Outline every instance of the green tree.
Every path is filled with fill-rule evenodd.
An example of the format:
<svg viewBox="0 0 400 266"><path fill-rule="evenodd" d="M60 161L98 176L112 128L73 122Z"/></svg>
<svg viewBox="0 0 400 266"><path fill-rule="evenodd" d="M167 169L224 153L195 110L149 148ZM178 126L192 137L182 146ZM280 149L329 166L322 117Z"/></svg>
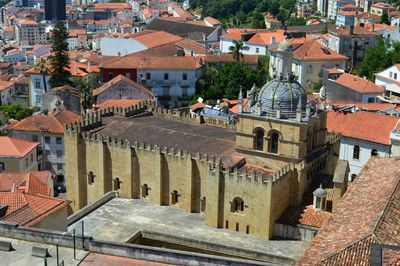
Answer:
<svg viewBox="0 0 400 266"><path fill-rule="evenodd" d="M398 59L400 53L400 48L398 52L397 50L398 44L393 44L394 49L390 52L390 44L381 37L379 37L376 45L368 47L364 55L364 59L359 70L359 75L364 76L370 80L374 80L374 74L395 63L396 58Z"/></svg>
<svg viewBox="0 0 400 266"><path fill-rule="evenodd" d="M231 52L233 58L238 62L240 62L240 60L243 56L243 55L242 51L246 51L249 50L249 47L244 45L244 42L240 40L238 41L234 40L233 43L233 45L229 47L229 51Z"/></svg>
<svg viewBox="0 0 400 266"><path fill-rule="evenodd" d="M34 69L37 71L42 75L42 78L44 86L44 92L47 92L47 88L46 75L48 75L50 71L49 69L47 60L44 58L42 58L35 64Z"/></svg>
<svg viewBox="0 0 400 266"><path fill-rule="evenodd" d="M254 83L258 86L262 86L267 80L268 76L261 63L258 68L254 68L242 62L230 62L232 63L218 64L210 64L206 66L206 72L204 76L197 84L197 90L198 92L195 98L200 96L208 100L215 100L224 98L233 99L237 98L241 87L245 90L249 90Z"/></svg>
<svg viewBox="0 0 400 266"><path fill-rule="evenodd" d="M19 105L7 105L3 106L0 106L0 111L2 111L4 112L6 116L6 120L12 119L21 120L32 115L34 112L34 110L30 108L26 107L23 107Z"/></svg>
<svg viewBox="0 0 400 266"><path fill-rule="evenodd" d="M94 103L93 91L97 86L97 78L93 76L87 80L83 80L82 78L74 78L72 82L72 83L74 87L79 89L80 94L82 101L82 105L83 113L86 113L86 110L91 109Z"/></svg>
<svg viewBox="0 0 400 266"><path fill-rule="evenodd" d="M68 44L67 40L69 35L67 29L62 21L57 21L54 28L51 32L51 44L54 54L51 58L51 77L49 81L51 88L55 87L62 86L68 83L68 79L70 74L68 70L69 64L68 48Z"/></svg>
<svg viewBox="0 0 400 266"><path fill-rule="evenodd" d="M381 24L385 24L390 25L390 21L389 19L388 12L387 14L386 12L382 14L381 19Z"/></svg>

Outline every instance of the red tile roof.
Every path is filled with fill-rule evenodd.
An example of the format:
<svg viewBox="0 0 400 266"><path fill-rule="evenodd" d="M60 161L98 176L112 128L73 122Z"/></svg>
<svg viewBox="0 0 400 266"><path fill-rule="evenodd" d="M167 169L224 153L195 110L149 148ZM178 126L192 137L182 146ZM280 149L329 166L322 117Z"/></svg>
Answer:
<svg viewBox="0 0 400 266"><path fill-rule="evenodd" d="M343 73L336 81L336 83L340 84L350 89L359 93L372 94L379 94L383 93L383 88L368 80L355 75L354 75L347 73Z"/></svg>
<svg viewBox="0 0 400 266"><path fill-rule="evenodd" d="M49 215L69 205L70 201L62 199L36 194L34 195L21 192L0 192L0 205L8 205L9 207L7 211L6 216L0 218L0 220L10 222L16 223L22 226L32 226L36 224L41 221Z"/></svg>
<svg viewBox="0 0 400 266"><path fill-rule="evenodd" d="M201 67L201 63L199 58L195 57L142 57L138 57L134 55L129 55L119 58L105 62L99 67L107 69L147 69L160 70L164 69L173 70L195 70Z"/></svg>
<svg viewBox="0 0 400 266"><path fill-rule="evenodd" d="M370 252L372 243L379 243L389 245L400 245L400 169L398 166L400 162L400 158L380 158L372 157L362 170L338 204L331 217L326 221L305 253L297 265L369 265Z"/></svg>
<svg viewBox="0 0 400 266"><path fill-rule="evenodd" d="M396 106L395 104L387 103L369 103L349 102L331 102L330 100L329 104L338 106L339 108L348 106L353 105L361 109L365 109L368 111L380 111L385 110L390 108L394 108Z"/></svg>
<svg viewBox="0 0 400 266"><path fill-rule="evenodd" d="M378 34L369 30L366 28L358 26L355 26L354 28L353 35L370 35L377 36ZM339 36L346 36L350 35L350 27L342 27L338 29L333 29L329 30L329 33L332 33Z"/></svg>
<svg viewBox="0 0 400 266"><path fill-rule="evenodd" d="M1 92L12 87L13 87L14 83L12 82L0 80L0 92Z"/></svg>
<svg viewBox="0 0 400 266"><path fill-rule="evenodd" d="M315 40L307 40L301 45L293 51L293 57L296 59L306 61L330 60L346 60L346 56L340 54L334 51L329 48L325 47L317 41Z"/></svg>
<svg viewBox="0 0 400 266"><path fill-rule="evenodd" d="M183 39L182 37L175 35L162 31L147 31L146 30L147 34L142 34L142 33L138 35L134 34L130 36L132 38L141 43L149 48L151 48L166 44L167 43L173 42L177 42Z"/></svg>
<svg viewBox="0 0 400 266"><path fill-rule="evenodd" d="M64 134L64 125L68 124L81 119L80 115L74 113L70 111L63 109L47 115L43 114L37 114L26 118L21 121L12 127L12 130L17 131L26 131L45 132L55 134Z"/></svg>
<svg viewBox="0 0 400 266"><path fill-rule="evenodd" d="M103 84L98 88L93 91L93 96L97 96L112 87L120 83L121 82L123 82L127 84L132 87L136 88L136 89L141 91L148 95L152 98L154 97L153 93L147 88L141 84L138 83L129 79L122 75L118 75L118 76L107 82Z"/></svg>
<svg viewBox="0 0 400 266"><path fill-rule="evenodd" d="M347 137L383 144L388 145L390 144L390 133L395 127L400 118L370 112L358 111L351 113L344 114L346 113L330 111L327 116L327 126L328 132L335 132Z"/></svg>
<svg viewBox="0 0 400 266"><path fill-rule="evenodd" d="M40 143L23 140L12 138L10 137L0 136L0 157L24 157L31 151L39 145L39 144Z"/></svg>
<svg viewBox="0 0 400 266"><path fill-rule="evenodd" d="M30 171L32 172L20 173L16 172L12 172L0 173L0 191L5 192L5 191L12 192L13 189L31 194L35 194L50 195L51 191L51 187L46 183L51 175L50 171Z"/></svg>

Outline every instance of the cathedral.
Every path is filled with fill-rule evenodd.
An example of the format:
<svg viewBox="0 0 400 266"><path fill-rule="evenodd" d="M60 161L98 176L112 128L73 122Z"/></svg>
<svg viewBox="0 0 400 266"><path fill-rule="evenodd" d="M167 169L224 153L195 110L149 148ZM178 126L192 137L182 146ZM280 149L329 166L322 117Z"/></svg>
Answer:
<svg viewBox="0 0 400 266"><path fill-rule="evenodd" d="M65 126L65 137L67 197L71 202L72 211L76 211L97 200L109 191L116 190L121 197L144 199L159 205L173 206L203 216L208 226L238 231L264 239L272 239L274 230L274 224L288 207L300 205L314 178L321 174L333 176L336 165L339 146L339 136L326 134L326 113L317 101L308 101L303 87L296 82L294 77L287 67L286 61L290 54L290 43L284 40L277 49L278 65L277 74L260 89L254 87L246 93L246 100L241 92L239 96L239 109L234 130L223 122L210 125L198 115L180 109L170 110L156 108L151 100L128 108L107 108L88 115L83 122L78 122Z"/></svg>

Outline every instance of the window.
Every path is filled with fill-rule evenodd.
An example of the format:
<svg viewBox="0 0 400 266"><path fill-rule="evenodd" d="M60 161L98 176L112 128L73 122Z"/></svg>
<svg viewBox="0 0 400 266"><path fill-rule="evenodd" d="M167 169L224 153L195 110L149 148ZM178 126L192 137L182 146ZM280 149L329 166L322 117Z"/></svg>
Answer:
<svg viewBox="0 0 400 266"><path fill-rule="evenodd" d="M265 150L264 149L264 131L260 130L257 130L256 134L255 145L255 149L261 151Z"/></svg>
<svg viewBox="0 0 400 266"><path fill-rule="evenodd" d="M351 177L351 182L352 182L356 179L357 175L356 174L352 174Z"/></svg>
<svg viewBox="0 0 400 266"><path fill-rule="evenodd" d="M29 164L29 161L27 157L25 160L25 167L27 168Z"/></svg>
<svg viewBox="0 0 400 266"><path fill-rule="evenodd" d="M278 153L279 141L279 134L275 132L274 131L271 135L270 144L270 151L268 152L276 154Z"/></svg>
<svg viewBox="0 0 400 266"><path fill-rule="evenodd" d="M45 150L45 156L48 157L52 154L51 153L50 150Z"/></svg>
<svg viewBox="0 0 400 266"><path fill-rule="evenodd" d="M30 156L31 162L33 162L33 152Z"/></svg>
<svg viewBox="0 0 400 266"><path fill-rule="evenodd" d="M244 210L244 203L243 199L239 198L241 197L237 197L233 199L231 207L231 211L234 212L243 212Z"/></svg>
<svg viewBox="0 0 400 266"><path fill-rule="evenodd" d="M62 144L62 138L61 137L57 137L56 140L56 144Z"/></svg>
<svg viewBox="0 0 400 266"><path fill-rule="evenodd" d="M50 142L50 136L45 136L45 143L50 144L51 140Z"/></svg>
<svg viewBox="0 0 400 266"><path fill-rule="evenodd" d="M120 184L121 182L119 178L117 176L114 180L114 190L119 190L120 188Z"/></svg>
<svg viewBox="0 0 400 266"><path fill-rule="evenodd" d="M226 220L225 227L227 229L229 229L229 222L230 221Z"/></svg>
<svg viewBox="0 0 400 266"><path fill-rule="evenodd" d="M59 158L63 157L63 151L61 150L56 150L56 154L57 158Z"/></svg>
<svg viewBox="0 0 400 266"><path fill-rule="evenodd" d="M35 89L41 89L41 83L40 79L35 79Z"/></svg>
<svg viewBox="0 0 400 266"><path fill-rule="evenodd" d="M168 80L169 78L169 73L164 73L164 80Z"/></svg>
<svg viewBox="0 0 400 266"><path fill-rule="evenodd" d="M111 72L109 72L108 75L109 80L113 79L113 73Z"/></svg>
<svg viewBox="0 0 400 266"><path fill-rule="evenodd" d="M246 227L246 234L249 234L250 232L250 227L248 224Z"/></svg>
<svg viewBox="0 0 400 266"><path fill-rule="evenodd" d="M239 223L236 223L236 231L239 231Z"/></svg>
<svg viewBox="0 0 400 266"><path fill-rule="evenodd" d="M151 73L146 73L146 80L150 80L151 78Z"/></svg>
<svg viewBox="0 0 400 266"><path fill-rule="evenodd" d="M88 182L90 184L94 183L94 180L95 176L93 172L91 171L87 174Z"/></svg>
<svg viewBox="0 0 400 266"><path fill-rule="evenodd" d="M5 163L4 162L0 162L0 172L6 171L5 170Z"/></svg>
<svg viewBox="0 0 400 266"><path fill-rule="evenodd" d="M142 187L142 197L144 198L148 197L149 193L149 188L147 184L144 184Z"/></svg>
<svg viewBox="0 0 400 266"><path fill-rule="evenodd" d="M368 103L374 103L375 102L375 98L373 97L369 97L368 99Z"/></svg>
<svg viewBox="0 0 400 266"><path fill-rule="evenodd" d="M33 142L38 142L38 136L37 135L33 135L32 138Z"/></svg>
<svg viewBox="0 0 400 266"><path fill-rule="evenodd" d="M354 145L353 152L353 159L359 160L360 154L360 148L357 144L355 147Z"/></svg>
<svg viewBox="0 0 400 266"><path fill-rule="evenodd" d="M372 149L371 152L371 156L375 156L373 157L378 156L378 153L376 149Z"/></svg>
<svg viewBox="0 0 400 266"><path fill-rule="evenodd" d="M63 164L61 163L57 163L57 170L60 170L58 171L63 170Z"/></svg>
<svg viewBox="0 0 400 266"><path fill-rule="evenodd" d="M258 55L259 51L259 48L256 48L256 52Z"/></svg>
<svg viewBox="0 0 400 266"><path fill-rule="evenodd" d="M180 195L178 193L175 189L171 194L171 204L173 204L173 205L178 203L179 201L179 199L178 199Z"/></svg>
<svg viewBox="0 0 400 266"><path fill-rule="evenodd" d="M397 73L394 73L394 79L397 80Z"/></svg>
<svg viewBox="0 0 400 266"><path fill-rule="evenodd" d="M313 70L313 66L312 65L308 65L307 68L307 74L312 74Z"/></svg>
<svg viewBox="0 0 400 266"><path fill-rule="evenodd" d="M182 80L187 80L188 78L188 77L187 73L183 73L182 76Z"/></svg>

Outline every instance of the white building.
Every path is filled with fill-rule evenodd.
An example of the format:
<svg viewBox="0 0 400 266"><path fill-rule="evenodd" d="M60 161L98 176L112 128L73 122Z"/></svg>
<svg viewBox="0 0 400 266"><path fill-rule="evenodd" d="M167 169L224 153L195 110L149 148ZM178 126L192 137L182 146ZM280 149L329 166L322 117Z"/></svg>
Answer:
<svg viewBox="0 0 400 266"><path fill-rule="evenodd" d="M24 119L12 127L12 136L15 138L28 140L40 143L43 150L42 162L40 162L42 166L42 170L48 170L55 174L59 174L64 175L65 164L64 159L64 125L71 123L80 119L80 115L74 113L66 110L59 110L49 114L38 114Z"/></svg>
<svg viewBox="0 0 400 266"><path fill-rule="evenodd" d="M176 35L161 31L141 31L141 32L129 35L125 37L117 38L111 37L107 37L101 38L100 46L101 54L105 56L123 56L134 53L146 50L169 43L173 42L177 42L182 40L182 38Z"/></svg>
<svg viewBox="0 0 400 266"><path fill-rule="evenodd" d="M241 50L242 54L255 55L267 55L268 51L268 48L274 47L278 44L284 40L284 30L277 30L270 32L248 32L244 31L236 32L238 31L230 32L220 37L220 51L223 53L230 53L229 48L234 45L234 41L243 41L245 46L249 48L248 50Z"/></svg>
<svg viewBox="0 0 400 266"><path fill-rule="evenodd" d="M50 74L41 75L37 69L33 68L26 72L27 75L29 75L30 104L32 106L41 108L43 103L43 96L45 92L51 89L49 82L50 78ZM74 61L71 61L69 66L70 78L81 78L87 80L93 76L97 76L99 72L98 68L90 65L90 63L86 64Z"/></svg>
<svg viewBox="0 0 400 266"><path fill-rule="evenodd" d="M270 49L270 58L269 73L271 77L278 77L284 73L288 73L292 72L295 76L297 80L303 87L308 88L312 87L313 83L319 82L323 77L323 73L324 69L333 68L337 68L344 69L346 62L346 57L324 46L315 40L307 40L299 44L294 40L291 42L286 40L277 47ZM276 72L280 69L288 70L281 73Z"/></svg>
<svg viewBox="0 0 400 266"><path fill-rule="evenodd" d="M46 42L46 36L45 25L36 22L32 20L26 19L20 19L15 25L15 30L16 40L18 44L22 43L27 42L28 45L41 44L45 44Z"/></svg>
<svg viewBox="0 0 400 266"><path fill-rule="evenodd" d="M378 99L387 102L396 103L400 103L400 64L396 64L392 66L383 70L375 75L375 84L376 84L383 87L384 89L384 95Z"/></svg>
<svg viewBox="0 0 400 266"><path fill-rule="evenodd" d="M7 105L12 103L13 101L11 98L15 89L15 87L13 82L5 81L0 80L0 106L3 105Z"/></svg>
<svg viewBox="0 0 400 266"><path fill-rule="evenodd" d="M399 121L398 117L377 114L377 113L358 111L352 113L328 112L327 121L327 126L328 132L335 132L341 134L339 159L346 160L349 162L350 167L349 180L352 181L359 173L371 156L387 157L398 156L398 148L394 149L391 139L391 133L396 127ZM392 151L397 151L396 154Z"/></svg>

